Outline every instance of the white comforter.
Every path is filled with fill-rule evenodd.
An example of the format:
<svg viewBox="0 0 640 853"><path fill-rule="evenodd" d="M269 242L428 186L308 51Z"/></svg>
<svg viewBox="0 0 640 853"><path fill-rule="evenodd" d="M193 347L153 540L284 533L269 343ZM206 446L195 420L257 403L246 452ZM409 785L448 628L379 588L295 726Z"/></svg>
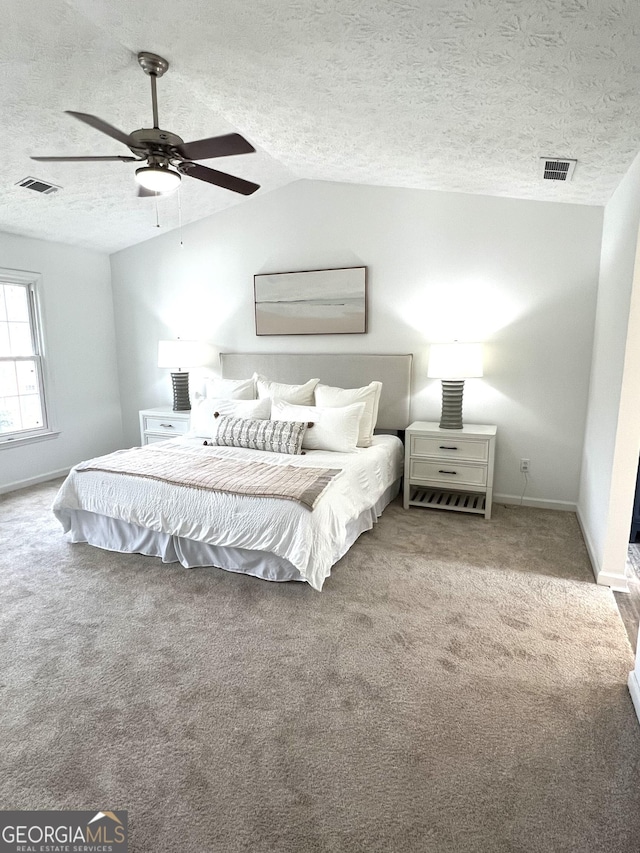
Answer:
<svg viewBox="0 0 640 853"><path fill-rule="evenodd" d="M57 495L53 510L66 532L71 528L70 511L83 510L119 519L159 532L220 546L271 552L289 561L312 587L320 590L333 565L347 550L347 525L375 503L402 472L402 444L396 436L383 435L374 437L373 446L348 453L309 451L302 457L235 448L214 448L228 457L247 461L253 459L266 463L342 469L325 490L313 511L291 500L251 497L179 487L162 482L118 474L72 470ZM175 439L153 445L154 450L181 445L186 452L205 455L211 451L196 439Z"/></svg>

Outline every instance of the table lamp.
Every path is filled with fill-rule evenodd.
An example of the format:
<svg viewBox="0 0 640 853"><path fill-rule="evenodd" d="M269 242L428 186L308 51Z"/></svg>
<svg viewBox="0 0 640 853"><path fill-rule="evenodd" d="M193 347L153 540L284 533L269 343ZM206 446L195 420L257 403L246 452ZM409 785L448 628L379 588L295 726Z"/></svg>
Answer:
<svg viewBox="0 0 640 853"><path fill-rule="evenodd" d="M158 344L158 367L170 369L173 388L173 411L189 411L191 408L189 394L189 372L183 372L182 368L196 367L202 364L201 344L197 341L177 339L173 340L161 340Z"/></svg>
<svg viewBox="0 0 640 853"><path fill-rule="evenodd" d="M482 353L482 345L478 343L452 343L431 344L428 367L428 377L442 379L442 410L439 428L444 429L462 429L462 404L465 379L483 376Z"/></svg>

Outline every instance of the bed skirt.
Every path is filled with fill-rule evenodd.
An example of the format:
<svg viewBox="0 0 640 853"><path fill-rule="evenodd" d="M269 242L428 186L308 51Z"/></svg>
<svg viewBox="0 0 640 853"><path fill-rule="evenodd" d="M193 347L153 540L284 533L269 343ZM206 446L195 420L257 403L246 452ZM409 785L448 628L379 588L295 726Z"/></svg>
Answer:
<svg viewBox="0 0 640 853"><path fill-rule="evenodd" d="M160 558L163 563L179 563L186 568L215 567L228 571L247 574L271 581L304 581L298 570L291 562L270 552L218 546L154 531L117 519L83 510L67 510L70 523L71 543L87 543L102 549L122 553L134 553ZM383 494L376 503L348 523L345 540L336 544L333 562L334 565L349 549L360 535L373 527L387 505L398 495L401 481L397 479Z"/></svg>

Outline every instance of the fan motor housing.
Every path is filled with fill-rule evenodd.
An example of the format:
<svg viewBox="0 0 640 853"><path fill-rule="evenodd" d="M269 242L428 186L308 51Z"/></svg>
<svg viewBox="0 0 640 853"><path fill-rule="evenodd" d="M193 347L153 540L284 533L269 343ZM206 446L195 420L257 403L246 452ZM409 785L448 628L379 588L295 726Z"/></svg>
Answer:
<svg viewBox="0 0 640 853"><path fill-rule="evenodd" d="M146 153L153 149L157 149L165 153L169 153L167 150L175 147L183 143L183 139L177 135L159 128L142 128L131 133L130 138L131 142L129 146L132 151Z"/></svg>

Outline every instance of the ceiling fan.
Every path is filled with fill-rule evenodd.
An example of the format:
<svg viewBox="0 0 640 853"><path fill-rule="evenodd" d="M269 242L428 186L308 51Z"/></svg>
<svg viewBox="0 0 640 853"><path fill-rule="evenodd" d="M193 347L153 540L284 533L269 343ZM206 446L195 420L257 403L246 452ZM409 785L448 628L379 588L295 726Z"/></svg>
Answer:
<svg viewBox="0 0 640 853"><path fill-rule="evenodd" d="M239 134L233 133L185 143L178 135L159 128L158 119L156 80L168 70L169 63L159 55L141 51L138 55L138 62L145 73L150 77L153 115L153 128L143 128L127 134L95 116L81 112L65 111L70 115L127 146L135 156L76 156L30 157L34 160L66 162L97 161L146 162L146 166L137 169L135 175L139 185L138 195L142 197L170 192L179 186L182 174L245 195L250 195L259 189L259 185L226 173L199 164L195 161L255 152L255 148Z"/></svg>

